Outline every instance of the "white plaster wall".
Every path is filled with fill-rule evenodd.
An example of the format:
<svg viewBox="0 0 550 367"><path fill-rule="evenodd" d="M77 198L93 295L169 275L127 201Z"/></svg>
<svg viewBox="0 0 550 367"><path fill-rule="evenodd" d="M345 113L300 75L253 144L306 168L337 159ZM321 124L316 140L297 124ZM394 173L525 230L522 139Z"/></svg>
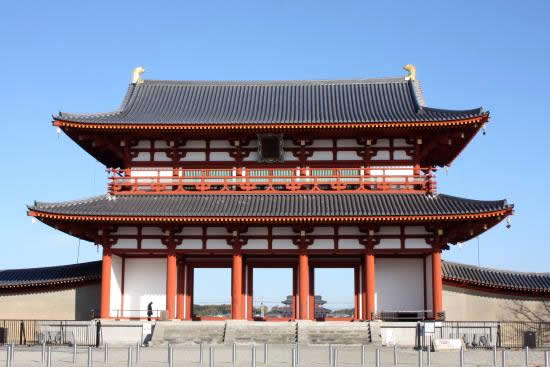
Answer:
<svg viewBox="0 0 550 367"><path fill-rule="evenodd" d="M433 298L432 277L432 256L430 255L426 257L426 285L425 283L426 289L426 309L428 310L432 310L433 306Z"/></svg>
<svg viewBox="0 0 550 367"><path fill-rule="evenodd" d="M338 139L337 142L337 146L340 147L362 147L362 145L359 145L355 139Z"/></svg>
<svg viewBox="0 0 550 367"><path fill-rule="evenodd" d="M289 239L273 239L272 246L272 247L274 250L281 249L297 249L298 247L292 243L293 242Z"/></svg>
<svg viewBox="0 0 550 367"><path fill-rule="evenodd" d="M337 160L361 160L362 158L358 156L359 155L355 152L349 151L338 151L337 154Z"/></svg>
<svg viewBox="0 0 550 367"><path fill-rule="evenodd" d="M126 317L146 317L148 303L153 301L153 310L166 310L166 258L135 259L127 258L125 262L124 312ZM129 310L140 310L133 312Z"/></svg>
<svg viewBox="0 0 550 367"><path fill-rule="evenodd" d="M227 240L223 239L209 239L206 241L206 245L207 249L232 249L232 246L227 244Z"/></svg>
<svg viewBox="0 0 550 367"><path fill-rule="evenodd" d="M228 152L211 152L210 155L210 160L213 161L232 161L236 160L234 158L230 156Z"/></svg>
<svg viewBox="0 0 550 367"><path fill-rule="evenodd" d="M118 316L117 312L121 307L121 299L122 277L122 259L120 256L112 255L111 272L110 297L110 316L114 317Z"/></svg>
<svg viewBox="0 0 550 367"><path fill-rule="evenodd" d="M137 239L133 239L119 238L116 243L116 244L112 246L112 248L117 249L137 249Z"/></svg>
<svg viewBox="0 0 550 367"><path fill-rule="evenodd" d="M206 153L204 152L187 152L186 156L181 160L184 161L205 161L206 159Z"/></svg>
<svg viewBox="0 0 550 367"><path fill-rule="evenodd" d="M375 295L377 312L388 311L411 311L424 309L423 276L423 272L422 268L423 262L421 258L383 258L377 257L375 261L376 294Z"/></svg>
<svg viewBox="0 0 550 367"><path fill-rule="evenodd" d="M332 160L333 158L332 152L330 151L314 151L312 155L312 156L308 159L312 161L319 160Z"/></svg>
<svg viewBox="0 0 550 367"><path fill-rule="evenodd" d="M380 150L376 152L378 153L370 158L372 159L370 160L389 160L390 158L390 152L385 150Z"/></svg>
<svg viewBox="0 0 550 367"><path fill-rule="evenodd" d="M137 235L138 231L137 227L127 227L123 226L118 228L116 232L113 232L113 234L124 235Z"/></svg>
<svg viewBox="0 0 550 367"><path fill-rule="evenodd" d="M309 246L309 249L333 249L334 247L334 241L331 239L315 239L312 244L313 245Z"/></svg>
<svg viewBox="0 0 550 367"><path fill-rule="evenodd" d="M211 140L210 143L210 147L213 148L232 148L232 146L228 140Z"/></svg>
<svg viewBox="0 0 550 367"><path fill-rule="evenodd" d="M206 141L202 140L188 140L184 146L184 148L191 149L201 149L206 148Z"/></svg>
<svg viewBox="0 0 550 367"><path fill-rule="evenodd" d="M183 243L175 248L179 249L202 249L202 240L200 239L184 239L182 242Z"/></svg>
<svg viewBox="0 0 550 367"><path fill-rule="evenodd" d="M384 238L380 240L380 242L374 247L377 249L394 249L399 248L401 247L401 243L400 239L396 239Z"/></svg>
<svg viewBox="0 0 550 367"><path fill-rule="evenodd" d="M360 243L357 239L341 239L340 241L339 239L338 247L341 249L363 249L366 248L362 245Z"/></svg>
<svg viewBox="0 0 550 367"><path fill-rule="evenodd" d="M332 146L332 140L328 139L316 139L312 141L311 147L318 147L331 148Z"/></svg>
<svg viewBox="0 0 550 367"><path fill-rule="evenodd" d="M389 147L390 145L390 140L388 139L377 139L376 143L371 146L376 147Z"/></svg>
<svg viewBox="0 0 550 367"><path fill-rule="evenodd" d="M160 239L142 239L141 244L141 248L144 249L166 249L166 246L163 244L162 243Z"/></svg>
<svg viewBox="0 0 550 367"><path fill-rule="evenodd" d="M427 249L431 248L431 245L427 244L425 239L419 238L407 238L405 241L405 248L418 249Z"/></svg>
<svg viewBox="0 0 550 367"><path fill-rule="evenodd" d="M376 234L383 235L400 235L400 227L394 226L382 226L376 233Z"/></svg>
<svg viewBox="0 0 550 367"><path fill-rule="evenodd" d="M266 239L249 239L247 243L247 244L242 247L244 249L268 249L268 240Z"/></svg>

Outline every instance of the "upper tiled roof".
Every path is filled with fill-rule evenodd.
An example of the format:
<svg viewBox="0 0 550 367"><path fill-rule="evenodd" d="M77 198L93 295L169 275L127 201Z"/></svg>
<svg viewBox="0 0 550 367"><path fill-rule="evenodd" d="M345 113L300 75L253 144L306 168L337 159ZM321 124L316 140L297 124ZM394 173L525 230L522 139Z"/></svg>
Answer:
<svg viewBox="0 0 550 367"><path fill-rule="evenodd" d="M491 201L482 201L460 198L447 195L399 194L271 194L267 195L253 194L187 194L183 195L124 195L114 196L104 195L83 200L54 203L35 202L29 209L54 214L102 216L159 216L182 217L260 217L315 216L319 217L374 216L411 216L436 215L472 214L489 212L513 208L505 200Z"/></svg>
<svg viewBox="0 0 550 367"><path fill-rule="evenodd" d="M550 273L538 273L518 272L479 267L475 266L444 261L442 265L443 276L445 280L464 283L481 287L515 290L516 291L543 292L550 292Z"/></svg>
<svg viewBox="0 0 550 367"><path fill-rule="evenodd" d="M373 123L396 122L425 122L459 120L479 117L484 111L480 108L465 110L451 110L437 109L424 106L424 97L418 81L408 81L402 78L311 81L166 81L146 80L142 83L130 85L120 109L114 112L93 114L81 114L59 113L54 119L72 122L108 124L264 124L283 123L290 124L313 123Z"/></svg>
<svg viewBox="0 0 550 367"><path fill-rule="evenodd" d="M21 287L38 287L58 285L66 285L97 280L101 279L101 261L96 261L77 264L65 265L49 267L22 269L0 270L0 289L16 288Z"/></svg>

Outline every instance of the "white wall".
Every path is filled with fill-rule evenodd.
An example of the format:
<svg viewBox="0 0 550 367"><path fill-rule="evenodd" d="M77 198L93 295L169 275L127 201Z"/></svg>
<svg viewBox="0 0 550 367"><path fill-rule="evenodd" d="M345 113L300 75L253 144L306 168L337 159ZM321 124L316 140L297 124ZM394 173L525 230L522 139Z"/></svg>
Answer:
<svg viewBox="0 0 550 367"><path fill-rule="evenodd" d="M137 259L127 258L125 262L124 303L124 317L146 317L146 312L148 303L153 301L153 310L166 310L166 258ZM128 310L139 310L142 312L132 312Z"/></svg>
<svg viewBox="0 0 550 367"><path fill-rule="evenodd" d="M110 317L117 317L117 310L119 310L121 305L121 298L122 276L122 259L120 256L112 255L111 272L110 297Z"/></svg>
<svg viewBox="0 0 550 367"><path fill-rule="evenodd" d="M376 294L376 312L389 311L405 311L424 310L423 262L421 258L384 258L376 257L375 262Z"/></svg>

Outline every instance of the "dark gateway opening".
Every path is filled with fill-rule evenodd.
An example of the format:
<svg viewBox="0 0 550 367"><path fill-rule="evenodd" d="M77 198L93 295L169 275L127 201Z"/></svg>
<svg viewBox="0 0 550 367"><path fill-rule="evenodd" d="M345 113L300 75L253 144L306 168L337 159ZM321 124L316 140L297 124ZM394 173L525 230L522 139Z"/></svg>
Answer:
<svg viewBox="0 0 550 367"><path fill-rule="evenodd" d="M283 162L283 144L282 135L268 134L263 135L258 135L258 145L259 161L268 163L279 162Z"/></svg>

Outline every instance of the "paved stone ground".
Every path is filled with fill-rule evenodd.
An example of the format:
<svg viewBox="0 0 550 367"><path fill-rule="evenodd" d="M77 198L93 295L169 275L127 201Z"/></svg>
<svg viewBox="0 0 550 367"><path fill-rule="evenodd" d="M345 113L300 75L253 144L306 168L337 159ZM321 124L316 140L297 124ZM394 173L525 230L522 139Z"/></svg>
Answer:
<svg viewBox="0 0 550 367"><path fill-rule="evenodd" d="M268 351L268 364L264 364L264 346L259 344L256 348L256 362L257 367L292 366L292 349L295 345L270 345ZM317 345L313 346L299 345L299 367L311 366L316 367L331 367L328 346ZM151 367L168 366L168 356L167 347L142 347L140 362L136 364L134 346L132 366ZM104 348L92 348L93 366L128 366L128 347L109 347L109 363L104 363ZM79 348L76 365L72 363L72 347L52 347L52 366L87 366L87 348ZM174 367L185 366L196 367L201 366L199 358L199 346L185 345L174 345L173 349ZM42 366L40 346L28 347L16 346L12 367L23 367ZM333 346L337 351L337 367L361 367L361 346ZM464 366L493 366L493 354L491 350L466 350ZM431 366L460 366L459 352L431 352ZM215 367L232 367L232 346L217 345L213 347ZM397 348L397 366L418 366L418 352L410 348ZM252 366L252 345L237 345L237 366ZM508 366L525 366L525 352L521 350L506 350ZM380 348L380 366L394 366L394 357L393 348ZM544 366L544 350L530 350L529 355L529 366ZM375 348L368 346L365 350L365 366L375 366ZM202 366L209 367L210 346L204 346L203 351L204 356ZM0 367L6 366L6 348L0 347ZM502 366L502 350L497 352L497 366ZM428 366L427 353L423 352L423 366Z"/></svg>

